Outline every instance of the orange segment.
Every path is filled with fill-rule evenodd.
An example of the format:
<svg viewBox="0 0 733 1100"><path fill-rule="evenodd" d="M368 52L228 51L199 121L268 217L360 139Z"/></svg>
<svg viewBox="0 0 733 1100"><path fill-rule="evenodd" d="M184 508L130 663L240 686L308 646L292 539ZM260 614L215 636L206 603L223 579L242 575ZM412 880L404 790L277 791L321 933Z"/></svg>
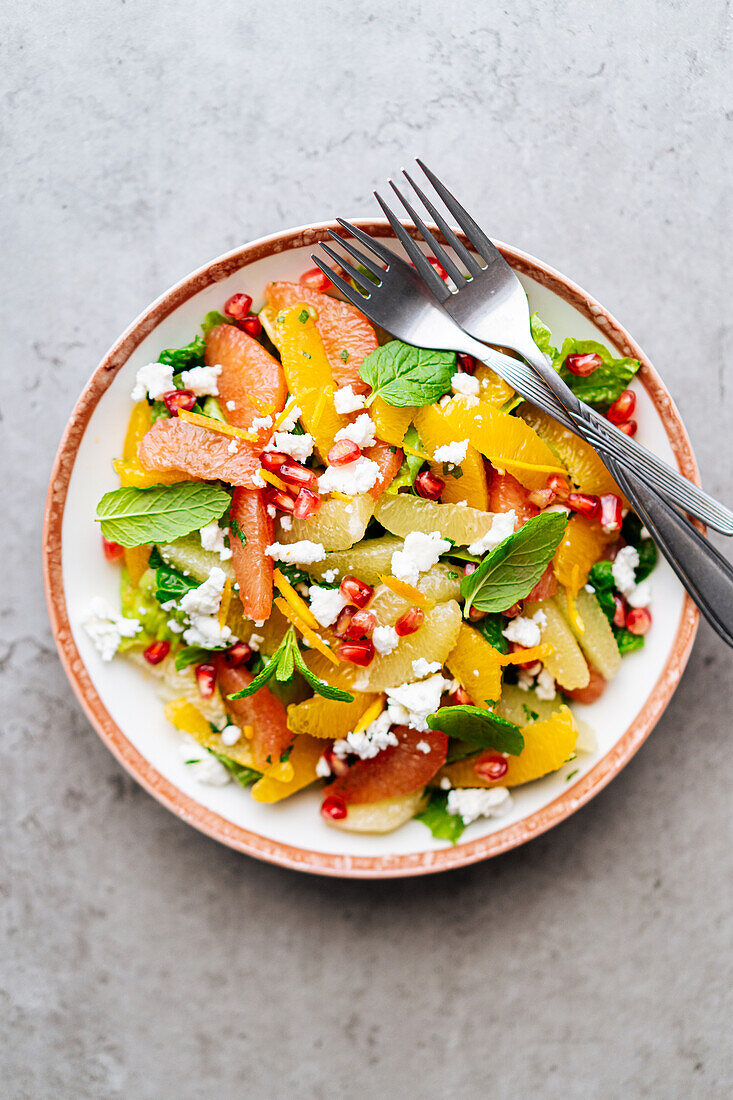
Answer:
<svg viewBox="0 0 733 1100"><path fill-rule="evenodd" d="M124 553L124 559L128 571L131 584L136 587L148 567L148 563L152 548L147 545L142 545L137 547L125 548Z"/></svg>
<svg viewBox="0 0 733 1100"><path fill-rule="evenodd" d="M395 407L388 404L380 397L376 397L371 406L369 411L375 426L376 434L378 438L394 446L401 446L403 442L405 433L416 410L410 407Z"/></svg>
<svg viewBox="0 0 733 1100"><path fill-rule="evenodd" d="M353 701L330 700L318 695L297 704L289 705L287 712L288 727L295 733L308 734L317 738L345 738L348 733L354 730L360 721L380 697L372 693L361 693L355 692Z"/></svg>
<svg viewBox="0 0 733 1100"><path fill-rule="evenodd" d="M288 797L317 780L316 765L322 753L323 745L316 739L303 734L295 737L287 762L274 764L254 785L251 792L255 801L266 803L276 802Z"/></svg>
<svg viewBox="0 0 733 1100"><path fill-rule="evenodd" d="M122 457L124 461L137 459L137 451L139 443L151 425L151 409L147 401L140 401L134 407L130 416L124 442Z"/></svg>
<svg viewBox="0 0 733 1100"><path fill-rule="evenodd" d="M339 777L327 789L329 795L341 795L348 805L374 802L419 790L433 777L445 761L447 751L448 739L442 732L430 729L421 732L401 725L392 730L398 740L398 746L389 746L371 760L357 760L344 776ZM427 753L416 746L421 743L429 748Z"/></svg>
<svg viewBox="0 0 733 1100"><path fill-rule="evenodd" d="M520 410L521 416L532 426L566 468L571 478L580 492L595 494L614 493L621 495L620 490L593 448L546 414L530 405L524 404Z"/></svg>
<svg viewBox="0 0 733 1100"><path fill-rule="evenodd" d="M172 484L188 480L195 480L192 476L180 470L168 469L146 470L137 459L123 460L113 460L114 468L120 478L120 482L123 487L130 486L145 488L155 485L166 484Z"/></svg>
<svg viewBox="0 0 733 1100"><path fill-rule="evenodd" d="M225 753L235 759L234 750L241 746L250 749L253 768L263 771L272 764L278 762L292 742L293 734L288 728L286 711L282 702L264 686L251 696L229 701L227 697L250 685L254 677L246 668L229 668L221 662L218 669L218 685L225 702L226 708L232 719L243 730L247 725L253 728L252 740L241 740Z"/></svg>
<svg viewBox="0 0 733 1100"><path fill-rule="evenodd" d="M244 766L259 770L255 768L251 744L243 737L234 746L223 746L220 736L212 731L209 721L197 707L183 696L166 704L164 710L167 719L178 729L191 735L204 747L220 753Z"/></svg>
<svg viewBox="0 0 733 1100"><path fill-rule="evenodd" d="M476 705L483 707L491 700L498 701L501 695L502 685L502 664L498 659L501 655L478 631L461 622L456 645L447 658L446 664L451 674L464 688Z"/></svg>
<svg viewBox="0 0 733 1100"><path fill-rule="evenodd" d="M562 539L554 555L553 563L555 574L559 583L569 589L574 597L586 583L591 567L603 554L607 546L613 539L613 535L606 535L597 521L576 513L570 518Z"/></svg>
<svg viewBox="0 0 733 1100"><path fill-rule="evenodd" d="M472 507L485 511L489 508L487 478L481 453L473 444L469 443L465 459L460 464L462 476L458 477L443 473L443 465L431 463L431 470L445 481L445 489L441 497L443 503L457 503L464 502ZM416 410L414 420L421 441L428 454L432 456L438 447L467 438L455 435L455 426L437 404Z"/></svg>
<svg viewBox="0 0 733 1100"><path fill-rule="evenodd" d="M478 377L480 384L480 398L499 409L515 396L515 392L510 385L503 380L493 369L482 363L478 363L473 376Z"/></svg>

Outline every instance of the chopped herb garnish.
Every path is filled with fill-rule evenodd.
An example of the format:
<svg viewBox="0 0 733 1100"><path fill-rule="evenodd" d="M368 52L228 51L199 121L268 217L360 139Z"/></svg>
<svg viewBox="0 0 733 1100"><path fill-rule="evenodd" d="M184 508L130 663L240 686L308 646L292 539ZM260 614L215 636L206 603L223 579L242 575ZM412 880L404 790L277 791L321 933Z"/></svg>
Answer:
<svg viewBox="0 0 733 1100"><path fill-rule="evenodd" d="M243 546L247 543L247 538L240 524L235 518L231 518L229 523L230 537L233 536L239 539Z"/></svg>
<svg viewBox="0 0 733 1100"><path fill-rule="evenodd" d="M522 704L522 708L526 716L529 721L537 721L539 718L539 714L535 711L530 708L526 704Z"/></svg>
<svg viewBox="0 0 733 1100"><path fill-rule="evenodd" d="M303 309L299 315L298 321L302 323L306 323L310 317L310 313L307 309Z"/></svg>
<svg viewBox="0 0 733 1100"><path fill-rule="evenodd" d="M566 781L569 781L580 772L578 768L576 768L566 776Z"/></svg>
<svg viewBox="0 0 733 1100"><path fill-rule="evenodd" d="M350 357L349 353L346 349L342 349L340 353L340 358L342 362L347 363Z"/></svg>

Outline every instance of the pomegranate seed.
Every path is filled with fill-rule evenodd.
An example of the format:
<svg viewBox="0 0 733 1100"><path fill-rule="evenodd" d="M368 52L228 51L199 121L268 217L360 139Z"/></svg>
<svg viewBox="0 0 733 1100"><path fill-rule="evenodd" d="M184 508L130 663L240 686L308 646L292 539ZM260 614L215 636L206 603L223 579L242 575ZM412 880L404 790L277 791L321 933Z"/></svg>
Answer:
<svg viewBox="0 0 733 1100"><path fill-rule="evenodd" d="M335 795L329 795L323 801L320 811L322 816L327 819L334 820L342 820L346 818L348 812L346 802L341 796Z"/></svg>
<svg viewBox="0 0 733 1100"><path fill-rule="evenodd" d="M623 423L631 418L636 408L636 395L631 389L625 389L613 403L607 411L606 416L612 423L617 424Z"/></svg>
<svg viewBox="0 0 733 1100"><path fill-rule="evenodd" d="M423 609L413 606L400 616L396 622L394 628L397 634L402 637L415 633L422 625L425 617Z"/></svg>
<svg viewBox="0 0 733 1100"><path fill-rule="evenodd" d="M167 409L171 414L172 417L176 417L179 409L190 411L196 403L196 396L192 391L184 389L176 389L163 394L162 399Z"/></svg>
<svg viewBox="0 0 733 1100"><path fill-rule="evenodd" d="M472 699L466 690L459 684L450 694L451 704L454 705L471 705Z"/></svg>
<svg viewBox="0 0 733 1100"><path fill-rule="evenodd" d="M418 473L415 482L415 488L418 494L423 498L436 501L440 499L445 488L445 481L438 477L428 470Z"/></svg>
<svg viewBox="0 0 733 1100"><path fill-rule="evenodd" d="M513 618L521 615L523 608L523 604L520 600L507 609L501 612L504 617Z"/></svg>
<svg viewBox="0 0 733 1100"><path fill-rule="evenodd" d="M295 499L288 494L280 490L272 488L265 491L265 498L266 502L271 504L281 511L293 513L295 508Z"/></svg>
<svg viewBox="0 0 733 1100"><path fill-rule="evenodd" d="M278 472L279 476L284 480L300 488L305 487L312 489L317 486L317 477L314 471L309 469L303 465L288 458L285 462L280 465Z"/></svg>
<svg viewBox="0 0 733 1100"><path fill-rule="evenodd" d="M478 567L478 563L472 562L467 562L463 569L463 575L468 576L475 572Z"/></svg>
<svg viewBox="0 0 733 1100"><path fill-rule="evenodd" d="M342 596L358 608L365 608L373 597L374 592L374 588L353 576L345 576L340 584L339 590Z"/></svg>
<svg viewBox="0 0 733 1100"><path fill-rule="evenodd" d="M235 293L225 302L224 309L224 313L238 321L242 320L248 315L252 305L252 297L246 294L240 293Z"/></svg>
<svg viewBox="0 0 733 1100"><path fill-rule="evenodd" d="M349 766L346 760L336 755L333 750L333 746L327 746L323 753L323 755L332 773L337 776L344 776L349 769Z"/></svg>
<svg viewBox="0 0 733 1100"><path fill-rule="evenodd" d="M353 440L344 439L337 441L327 454L328 463L333 466L342 466L353 462L361 456L361 449Z"/></svg>
<svg viewBox="0 0 733 1100"><path fill-rule="evenodd" d="M299 278L299 284L308 289L324 292L330 289L332 285L331 280L317 267L305 271Z"/></svg>
<svg viewBox="0 0 733 1100"><path fill-rule="evenodd" d="M338 654L344 661L358 665L366 668L372 661L375 655L375 648L370 640L358 642L349 642L341 644L338 649Z"/></svg>
<svg viewBox="0 0 733 1100"><path fill-rule="evenodd" d="M547 477L547 488L552 491L555 497L561 501L565 501L571 492L571 488L567 479L561 475L554 474Z"/></svg>
<svg viewBox="0 0 733 1100"><path fill-rule="evenodd" d="M352 605L348 605L342 609L337 618L333 628L335 634L339 637L346 638L348 629L351 619L356 613L358 609Z"/></svg>
<svg viewBox="0 0 733 1100"><path fill-rule="evenodd" d="M486 781L496 781L501 779L508 771L508 760L500 754L492 753L490 754L483 754L476 762L473 769L477 776Z"/></svg>
<svg viewBox="0 0 733 1100"><path fill-rule="evenodd" d="M619 430L632 437L636 434L638 427L637 422L632 419L616 425Z"/></svg>
<svg viewBox="0 0 733 1100"><path fill-rule="evenodd" d="M615 609L613 619L613 624L617 627L621 628L625 626L627 610L625 600L619 596L614 596Z"/></svg>
<svg viewBox="0 0 733 1100"><path fill-rule="evenodd" d="M146 660L152 665L156 665L162 662L166 658L170 651L171 647L170 642L166 640L160 640L152 643L144 650L143 655Z"/></svg>
<svg viewBox="0 0 733 1100"><path fill-rule="evenodd" d="M621 498L615 494L608 493L600 496L600 513L599 520L605 533L620 531L623 520L623 506Z"/></svg>
<svg viewBox="0 0 733 1100"><path fill-rule="evenodd" d="M321 497L318 493L306 488L301 488L297 496L293 509L293 514L300 519L305 519L309 518L317 513L321 506Z"/></svg>
<svg viewBox="0 0 733 1100"><path fill-rule="evenodd" d="M356 610L350 619L345 631L344 637L351 640L371 639L374 630L378 624L376 616L371 612L363 610Z"/></svg>
<svg viewBox="0 0 733 1100"><path fill-rule="evenodd" d="M444 281L448 278L447 272L443 266L435 257L428 255L426 258L431 265Z"/></svg>
<svg viewBox="0 0 733 1100"><path fill-rule="evenodd" d="M262 328L262 324L258 316L254 314L250 314L237 322L238 327L253 337L257 337L261 334Z"/></svg>
<svg viewBox="0 0 733 1100"><path fill-rule="evenodd" d="M214 693L216 685L216 669L213 664L206 663L195 666L195 673L198 684L199 692L203 698L210 698Z"/></svg>
<svg viewBox="0 0 733 1100"><path fill-rule="evenodd" d="M587 353L583 354L568 355L565 360L564 364L572 374L583 377L587 377L602 365L602 358L596 353Z"/></svg>
<svg viewBox="0 0 733 1100"><path fill-rule="evenodd" d="M108 540L102 535L102 543L104 555L109 562L116 562L122 559L124 555L124 547L117 543Z"/></svg>
<svg viewBox="0 0 733 1100"><path fill-rule="evenodd" d="M601 504L598 496L589 494L579 493L570 493L567 499L567 505L574 511L591 519L600 517L601 508Z"/></svg>
<svg viewBox="0 0 733 1100"><path fill-rule="evenodd" d="M464 353L459 353L457 357L459 364L464 371L472 376L475 372L477 365L477 361L472 355Z"/></svg>
<svg viewBox="0 0 733 1100"><path fill-rule="evenodd" d="M644 608L634 608L628 611L626 618L626 628L631 633L635 635L645 635L648 631L651 625L651 615L648 609Z"/></svg>
<svg viewBox="0 0 733 1100"><path fill-rule="evenodd" d="M546 488L532 491L528 494L529 501L537 507L543 509L549 506L552 502L555 495L552 489Z"/></svg>
<svg viewBox="0 0 733 1100"><path fill-rule="evenodd" d="M277 452L267 452L262 453L260 457L261 465L270 472L278 473L282 465L289 462L290 458L288 455Z"/></svg>
<svg viewBox="0 0 733 1100"><path fill-rule="evenodd" d="M223 663L230 668L238 668L245 664L250 658L253 652L250 646L245 642L238 642L223 653L222 656Z"/></svg>
<svg viewBox="0 0 733 1100"><path fill-rule="evenodd" d="M487 612L480 611L479 609L474 606L472 606L469 611L469 620L476 622L486 618Z"/></svg>

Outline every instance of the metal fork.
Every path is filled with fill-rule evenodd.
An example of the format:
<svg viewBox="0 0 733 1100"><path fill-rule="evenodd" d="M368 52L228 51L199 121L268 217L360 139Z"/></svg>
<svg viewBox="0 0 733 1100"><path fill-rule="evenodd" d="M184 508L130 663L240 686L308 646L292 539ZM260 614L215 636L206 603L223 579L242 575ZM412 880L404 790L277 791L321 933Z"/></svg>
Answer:
<svg viewBox="0 0 733 1100"><path fill-rule="evenodd" d="M465 331L482 342L513 349L532 367L576 422L578 432L597 449L601 446L633 471L639 473L667 499L723 534L733 535L733 512L680 474L578 398L549 363L532 338L527 294L515 273L489 238L437 176L418 159L418 164L478 255L468 249L431 200L404 169L403 174L463 266L463 270L392 181L390 185L422 237L448 274L454 286L447 285L427 260L425 255L379 194L375 194L397 237L435 298Z"/></svg>
<svg viewBox="0 0 733 1100"><path fill-rule="evenodd" d="M329 234L362 266L356 267L324 242L321 246L328 256L350 276L362 292L331 268L320 256L313 254L312 259L327 275L344 296L371 320L402 340L417 346L464 352L486 363L513 385L511 365L520 366L516 361L488 347L467 334L437 302L416 270L362 230L339 220L341 224L369 249L368 254L330 229ZM733 647L733 568L695 528L634 473L617 465L612 456L603 456L612 473L652 534L660 549L699 608L722 639ZM536 376L532 385L524 386L524 396L563 422L573 426L574 422Z"/></svg>

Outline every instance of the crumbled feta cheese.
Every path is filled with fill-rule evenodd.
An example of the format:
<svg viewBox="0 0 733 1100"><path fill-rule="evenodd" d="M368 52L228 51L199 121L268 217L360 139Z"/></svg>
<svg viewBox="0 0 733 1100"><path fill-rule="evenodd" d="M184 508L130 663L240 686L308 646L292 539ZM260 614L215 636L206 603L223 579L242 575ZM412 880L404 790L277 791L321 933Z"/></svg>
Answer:
<svg viewBox="0 0 733 1100"><path fill-rule="evenodd" d="M350 440L363 449L372 446L376 443L375 425L368 413L364 412L352 422L335 433L335 441Z"/></svg>
<svg viewBox="0 0 733 1100"><path fill-rule="evenodd" d="M291 531L293 522L293 517L289 515L285 514L280 517L280 526L282 530L287 531Z"/></svg>
<svg viewBox="0 0 733 1100"><path fill-rule="evenodd" d="M318 479L320 493L327 493L335 491L351 496L367 493L375 484L381 475L377 463L363 456L354 461L342 466L329 466L323 475Z"/></svg>
<svg viewBox="0 0 733 1100"><path fill-rule="evenodd" d="M254 418L248 430L251 432L256 433L263 429L268 429L272 427L273 423L273 418L270 414L263 417Z"/></svg>
<svg viewBox="0 0 733 1100"><path fill-rule="evenodd" d="M265 549L265 553L269 556L289 564L309 564L323 560L327 556L323 545L309 540L301 540L288 544L282 544L278 542L268 545Z"/></svg>
<svg viewBox="0 0 733 1100"><path fill-rule="evenodd" d="M626 600L629 606L636 608L648 607L651 601L651 586L649 580L645 580L634 586L632 590L626 594Z"/></svg>
<svg viewBox="0 0 733 1100"><path fill-rule="evenodd" d="M224 746L233 746L240 740L242 731L241 728L234 724L229 724L221 731L221 741Z"/></svg>
<svg viewBox="0 0 733 1100"><path fill-rule="evenodd" d="M275 519L277 514L277 510L274 505L268 504L266 507L267 514L270 519Z"/></svg>
<svg viewBox="0 0 733 1100"><path fill-rule="evenodd" d="M450 790L452 787L452 783L450 779L446 776L441 777L439 785L440 789L445 790Z"/></svg>
<svg viewBox="0 0 733 1100"><path fill-rule="evenodd" d="M453 392L466 396L476 396L479 391L479 380L473 376L466 373L455 373L451 379L451 387Z"/></svg>
<svg viewBox="0 0 733 1100"><path fill-rule="evenodd" d="M183 633L183 639L188 645L211 649L221 648L232 644L236 639L228 625L219 625L218 614L227 574L220 568L214 566L205 582L196 588L190 590L180 599L179 607L188 617L190 625Z"/></svg>
<svg viewBox="0 0 733 1100"><path fill-rule="evenodd" d="M287 454L297 461L303 463L309 458L313 451L313 436L308 433L298 435L287 432L276 431L269 445L277 452Z"/></svg>
<svg viewBox="0 0 733 1100"><path fill-rule="evenodd" d="M228 445L227 448L228 453L231 455L238 453L239 447L239 442L237 438L233 438Z"/></svg>
<svg viewBox="0 0 733 1100"><path fill-rule="evenodd" d="M570 515L570 509L564 505L556 503L542 510L543 512L558 513L562 513L566 515Z"/></svg>
<svg viewBox="0 0 733 1100"><path fill-rule="evenodd" d="M211 616L194 614L190 616L190 626L183 632L183 638L187 645L201 647L207 649L214 649L227 648L237 640L228 625L220 625L216 614Z"/></svg>
<svg viewBox="0 0 733 1100"><path fill-rule="evenodd" d="M555 680L553 676L546 668L542 668L537 677L535 687L537 698L541 700L552 701L556 696Z"/></svg>
<svg viewBox="0 0 733 1100"><path fill-rule="evenodd" d="M529 691L534 687L535 679L531 673L524 669L520 669L518 673L517 686L524 691Z"/></svg>
<svg viewBox="0 0 733 1100"><path fill-rule="evenodd" d="M615 585L624 596L635 587L635 571L639 564L639 553L633 546L624 546L618 552L612 564L612 573Z"/></svg>
<svg viewBox="0 0 733 1100"><path fill-rule="evenodd" d="M399 641L399 637L393 626L377 626L374 630L372 637L372 641L376 652L382 655L386 655L392 652L396 647Z"/></svg>
<svg viewBox="0 0 733 1100"><path fill-rule="evenodd" d="M226 768L217 760L215 756L198 743L195 739L185 733L179 747L179 751L182 759L190 768L192 773L198 782L208 785L221 786L228 784L231 778Z"/></svg>
<svg viewBox="0 0 733 1100"><path fill-rule="evenodd" d="M232 556L232 550L225 545L225 538L229 533L229 528L223 529L214 521L200 529L199 533L201 541L202 548L209 551L218 553L221 561L229 560Z"/></svg>
<svg viewBox="0 0 733 1100"><path fill-rule="evenodd" d="M297 404L293 404L288 407L287 415L281 420L279 427L280 431L288 433L292 431L303 412Z"/></svg>
<svg viewBox="0 0 733 1100"><path fill-rule="evenodd" d="M264 641L264 636L253 632L248 639L248 644L254 652L259 652L261 646ZM262 625L261 623L257 625Z"/></svg>
<svg viewBox="0 0 733 1100"><path fill-rule="evenodd" d="M540 630L544 630L547 625L547 618L546 614L542 609L538 609L532 617L534 622L540 627Z"/></svg>
<svg viewBox="0 0 733 1100"><path fill-rule="evenodd" d="M426 755L430 753L431 749L429 744L423 740L420 740L416 745L416 749L422 753Z"/></svg>
<svg viewBox="0 0 733 1100"><path fill-rule="evenodd" d="M415 675L419 680L431 674L440 671L441 667L440 662L428 662L423 656L412 661L412 668Z"/></svg>
<svg viewBox="0 0 733 1100"><path fill-rule="evenodd" d="M477 540L470 544L468 548L469 552L478 556L482 556L497 546L513 533L516 522L516 513L513 509L508 511L493 514L491 525L486 533Z"/></svg>
<svg viewBox="0 0 733 1100"><path fill-rule="evenodd" d="M226 410L233 411L237 408L235 400L226 400Z"/></svg>
<svg viewBox="0 0 733 1100"><path fill-rule="evenodd" d="M316 774L319 778L328 778L331 774L331 770L327 760L326 760L325 756L321 756L317 761L315 770Z"/></svg>
<svg viewBox="0 0 733 1100"><path fill-rule="evenodd" d="M334 568L332 569L327 569L323 575L323 579L329 584L333 584L339 574L339 568Z"/></svg>
<svg viewBox="0 0 733 1100"><path fill-rule="evenodd" d="M395 746L399 744L397 737L391 730L391 721L387 712L383 711L365 730L357 732L350 731L345 738L334 741L333 750L334 754L341 759L351 754L355 754L362 759L371 759L378 755L382 750L391 745Z"/></svg>
<svg viewBox="0 0 733 1100"><path fill-rule="evenodd" d="M531 617L519 616L510 620L507 626L502 632L503 636L508 640L524 647L529 648L539 645L541 640L541 631L547 622L545 614L540 610Z"/></svg>
<svg viewBox="0 0 733 1100"><path fill-rule="evenodd" d="M462 441L455 441L438 447L434 452L433 459L436 462L442 462L454 465L458 465L465 460L469 441L467 439Z"/></svg>
<svg viewBox="0 0 733 1100"><path fill-rule="evenodd" d="M334 394L334 403L336 412L343 415L351 413L365 407L366 400L364 395L355 393L352 385L350 384L336 390Z"/></svg>
<svg viewBox="0 0 733 1100"><path fill-rule="evenodd" d="M441 555L451 549L451 544L448 540L442 539L439 532L435 531L428 534L421 532L410 532L405 539L403 549L394 552L391 559L391 567L392 575L414 585L417 583L420 573L428 570L437 563Z"/></svg>
<svg viewBox="0 0 733 1100"><path fill-rule="evenodd" d="M419 731L428 730L427 716L439 709L441 695L449 682L440 674L435 674L428 679L402 685L398 687L386 689L388 704L387 709L392 723L407 725Z"/></svg>
<svg viewBox="0 0 733 1100"><path fill-rule="evenodd" d="M480 817L498 817L509 811L512 806L512 798L507 788L499 787L492 788L467 788L453 789L448 793L447 806L448 813L461 817L466 826Z"/></svg>
<svg viewBox="0 0 733 1100"><path fill-rule="evenodd" d="M267 484L258 472L254 472L252 475L252 482L256 487L261 488L265 488Z"/></svg>
<svg viewBox="0 0 733 1100"><path fill-rule="evenodd" d="M177 606L176 599L172 599L160 604L162 609L167 612L172 610Z"/></svg>
<svg viewBox="0 0 733 1100"><path fill-rule="evenodd" d="M173 367L159 363L150 363L139 368L137 372L135 385L130 395L133 401L142 401L146 396L153 400L176 388L173 381Z"/></svg>
<svg viewBox="0 0 733 1100"><path fill-rule="evenodd" d="M182 380L185 388L190 390L197 396L211 395L218 396L218 378L223 368L220 364L211 366L197 366L182 373Z"/></svg>
<svg viewBox="0 0 733 1100"><path fill-rule="evenodd" d="M179 623L175 619L167 620L167 626L169 630L174 633L179 634L183 633L185 627Z"/></svg>
<svg viewBox="0 0 733 1100"><path fill-rule="evenodd" d="M133 637L142 630L142 626L139 620L125 617L115 612L111 605L102 597L96 597L91 600L89 610L81 621L87 633L93 642L103 661L107 662L111 661L118 649L123 637Z"/></svg>
<svg viewBox="0 0 733 1100"><path fill-rule="evenodd" d="M348 602L341 593L339 589L328 588L312 585L309 592L310 608L315 618L321 626L327 627L333 624L342 610Z"/></svg>

